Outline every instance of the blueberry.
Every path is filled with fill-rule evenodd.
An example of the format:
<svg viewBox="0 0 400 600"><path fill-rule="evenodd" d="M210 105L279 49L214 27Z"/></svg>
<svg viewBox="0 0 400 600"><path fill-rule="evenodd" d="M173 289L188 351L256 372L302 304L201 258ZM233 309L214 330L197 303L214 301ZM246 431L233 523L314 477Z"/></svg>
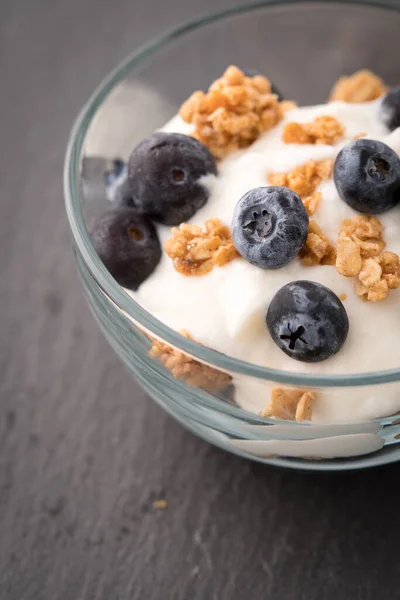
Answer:
<svg viewBox="0 0 400 600"><path fill-rule="evenodd" d="M307 212L299 196L288 188L277 186L253 188L241 198L235 207L232 224L232 236L234 245L237 250L247 261L256 266L266 269L274 269L282 267L291 261L297 254L304 244L307 238L309 221Z"/></svg>
<svg viewBox="0 0 400 600"><path fill-rule="evenodd" d="M158 132L138 145L133 152L129 160L128 169L128 177L134 204L143 213L155 220L168 225L177 225L191 218L206 202L208 198L208 189L198 181L201 177L208 174L217 174L216 161L207 148L200 142L191 137L182 134Z"/></svg>
<svg viewBox="0 0 400 600"><path fill-rule="evenodd" d="M400 86L391 89L383 98L380 104L379 111L380 117L382 121L390 131L392 131L400 126Z"/></svg>
<svg viewBox="0 0 400 600"><path fill-rule="evenodd" d="M113 207L121 207L125 206L133 208L134 204L132 196L129 182L126 177L122 182L117 185L113 191L112 197Z"/></svg>
<svg viewBox="0 0 400 600"><path fill-rule="evenodd" d="M400 160L396 153L384 143L378 141L366 139L359 139L348 144L341 150L336 159L334 167L334 179L337 190L341 198L354 209L364 214L377 214L382 213L390 209L400 201Z"/></svg>
<svg viewBox="0 0 400 600"><path fill-rule="evenodd" d="M305 362L320 362L336 354L345 342L348 333L349 325L347 313L340 299L328 288L318 283L310 281L294 281L283 286L273 298L268 309L266 320L271 337L280 349L293 359Z"/></svg>
<svg viewBox="0 0 400 600"><path fill-rule="evenodd" d="M284 100L284 97L276 86L272 81L271 83L271 93L275 94L278 96L278 100L280 101ZM253 77L261 74L255 69L244 69L243 71L246 76L249 77Z"/></svg>
<svg viewBox="0 0 400 600"><path fill-rule="evenodd" d="M159 262L161 255L161 249L155 226L145 217L130 207L122 207L103 214L96 223L91 235L92 244L106 267L119 284L135 291L151 274Z"/></svg>
<svg viewBox="0 0 400 600"><path fill-rule="evenodd" d="M113 208L117 207L126 206L133 207L134 206L127 175L127 164L121 159L118 158L113 160L111 169L107 170L104 175L107 197L113 204Z"/></svg>
<svg viewBox="0 0 400 600"><path fill-rule="evenodd" d="M107 170L104 175L105 179L106 186L112 185L124 172L126 168L126 164L121 158L117 158L112 161L111 169Z"/></svg>

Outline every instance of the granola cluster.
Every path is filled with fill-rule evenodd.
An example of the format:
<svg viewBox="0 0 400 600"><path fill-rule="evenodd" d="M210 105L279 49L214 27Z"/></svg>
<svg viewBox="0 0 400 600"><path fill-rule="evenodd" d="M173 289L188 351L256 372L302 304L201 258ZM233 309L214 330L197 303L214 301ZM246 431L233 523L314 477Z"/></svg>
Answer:
<svg viewBox="0 0 400 600"><path fill-rule="evenodd" d="M398 254L388 251L384 251L380 256L363 260L362 267L358 275L358 281L356 287L357 294L366 300L373 301L379 301L385 299L390 289L397 289L400 284L400 262Z"/></svg>
<svg viewBox="0 0 400 600"><path fill-rule="evenodd" d="M173 261L175 269L180 273L187 276L200 276L206 274L215 266L222 266L239 256L233 244L229 227L225 226L218 218L213 218L205 222L204 228L194 225L183 223L178 227L172 228L172 237L166 241L164 247L167 254Z"/></svg>
<svg viewBox="0 0 400 600"><path fill-rule="evenodd" d="M241 70L234 66L230 66L225 72L221 78L212 83L207 92L195 91L181 107L179 113L183 120L195 126L194 136L209 148L212 153L217 159L221 159L232 151L247 147L255 141L259 135L277 124L282 117L282 113L288 106L284 105L280 106L277 95L271 93L271 85L268 79L260 75L248 78Z"/></svg>
<svg viewBox="0 0 400 600"><path fill-rule="evenodd" d="M303 203L306 209L309 216L311 216L314 214L318 207L322 198L322 193L320 192L314 192L313 194L304 198L302 198Z"/></svg>
<svg viewBox="0 0 400 600"><path fill-rule="evenodd" d="M386 92L388 88L386 87L381 79L369 70L364 69L357 72L350 76L344 76L340 77L333 87L328 101L343 101L351 103L357 103L371 101L376 99Z"/></svg>
<svg viewBox="0 0 400 600"><path fill-rule="evenodd" d="M315 220L309 222L309 231L305 245L300 251L299 254L301 261L304 266L327 265L335 265L336 259L336 248L329 240Z"/></svg>
<svg viewBox="0 0 400 600"><path fill-rule="evenodd" d="M288 420L295 420L299 422L306 420L311 420L312 414L312 406L316 396L315 392L300 390L296 390L281 388L273 388L270 399L265 411L259 414L263 417L273 417Z"/></svg>
<svg viewBox="0 0 400 600"><path fill-rule="evenodd" d="M283 142L289 144L293 143L300 144L323 144L332 145L344 136L345 129L341 123L333 116L321 116L316 118L310 123L306 123L290 122L285 125L282 136Z"/></svg>
<svg viewBox="0 0 400 600"><path fill-rule="evenodd" d="M285 173L274 173L270 174L268 180L271 185L282 186L288 187L300 196L307 210L309 216L312 216L317 208L322 196L320 192L314 192L321 182L330 178L332 173L333 160L329 159L320 161L309 160L306 164L297 166L293 171Z"/></svg>
<svg viewBox="0 0 400 600"><path fill-rule="evenodd" d="M382 237L382 225L377 218L363 215L342 221L338 238L336 268L339 273L347 277L356 277L356 293L365 300L372 301L380 301L385 299L389 290L398 288L400 284L400 260L398 255L392 252L384 251L385 243Z"/></svg>
<svg viewBox="0 0 400 600"><path fill-rule="evenodd" d="M213 392L227 388L231 383L231 376L201 363L184 354L180 351L166 344L155 339L152 339L153 345L149 353L151 357L159 359L166 368L170 370L173 376L178 379L183 380L189 385L195 387L200 388L206 391ZM188 339L193 339L187 331L184 330L180 333Z"/></svg>

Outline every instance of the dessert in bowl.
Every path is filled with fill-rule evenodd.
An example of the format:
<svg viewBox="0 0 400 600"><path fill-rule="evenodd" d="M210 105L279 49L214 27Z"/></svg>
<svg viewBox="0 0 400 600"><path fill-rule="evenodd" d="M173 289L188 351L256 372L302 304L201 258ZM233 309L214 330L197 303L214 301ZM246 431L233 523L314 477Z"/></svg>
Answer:
<svg viewBox="0 0 400 600"><path fill-rule="evenodd" d="M334 87L328 102L304 107L282 97L266 76L231 66L204 91L195 91L181 106L177 115L134 147L106 173L108 208L88 224L93 248L114 279L137 304L177 334L172 340L117 305L126 318L123 338L132 335L132 327L142 346L139 356L128 345L124 359L154 397L165 405L170 391L161 389L165 380L179 399L179 419L219 445L266 459L273 455L321 459L363 455L378 451L384 444L377 421L400 412L399 386L349 385L351 378L397 369L399 259L400 199L400 132L398 120L399 88L389 88L381 78L364 69L342 79ZM153 390L148 384L146 369L159 378ZM335 380L334 386L317 386L318 381ZM253 365L246 373L236 365L246 363ZM215 402L222 413L215 414Z"/></svg>

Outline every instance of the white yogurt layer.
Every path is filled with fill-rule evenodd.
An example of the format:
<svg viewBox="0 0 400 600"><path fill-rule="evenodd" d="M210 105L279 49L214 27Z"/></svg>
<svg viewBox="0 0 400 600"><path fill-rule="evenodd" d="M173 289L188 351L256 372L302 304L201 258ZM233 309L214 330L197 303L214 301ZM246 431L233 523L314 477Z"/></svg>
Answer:
<svg viewBox="0 0 400 600"><path fill-rule="evenodd" d="M186 329L198 342L233 357L270 368L300 373L319 374L350 374L389 369L400 367L398 351L400 336L400 290L391 291L383 302L364 302L356 296L354 279L341 276L333 266L304 267L297 258L283 268L275 270L262 270L239 258L222 267L215 267L206 276L188 277L176 272L171 259L164 253L160 263L150 278L142 284L138 292L129 292L134 299L161 321L176 330ZM230 226L234 208L240 197L252 188L266 185L269 173L289 171L311 159L318 160L335 157L342 147L360 133L366 133L369 138L382 140L400 154L400 128L389 135L377 116L378 101L360 104L337 102L311 107L297 108L288 112L276 127L262 135L249 149L233 153L220 163L218 177L209 176L203 179L210 190L209 202L190 220L192 224L203 225L208 218L217 217ZM298 362L288 357L275 345L266 327L265 316L268 305L279 288L296 279L308 279L325 285L338 295L347 294L344 304L348 314L350 326L348 338L339 353L324 362L313 364ZM365 420L395 413L400 409L400 386L394 385L335 389L318 392L313 412L313 421ZM308 122L321 115L335 116L345 127L345 137L335 146L286 144L282 142L282 130L287 121ZM321 184L322 199L313 217L332 241L336 241L341 221L358 214L341 200L332 179ZM234 379L237 403L245 409L257 413L265 408L274 384L241 376ZM383 236L389 250L400 254L400 207L379 216L384 228ZM164 131L190 133L191 127L176 117L164 127ZM170 228L158 226L161 243L171 236Z"/></svg>

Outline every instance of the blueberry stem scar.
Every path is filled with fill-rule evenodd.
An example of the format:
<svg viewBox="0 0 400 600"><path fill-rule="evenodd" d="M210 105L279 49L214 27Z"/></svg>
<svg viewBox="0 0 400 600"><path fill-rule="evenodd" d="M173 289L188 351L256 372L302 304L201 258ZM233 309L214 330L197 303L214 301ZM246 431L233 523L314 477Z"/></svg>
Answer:
<svg viewBox="0 0 400 600"><path fill-rule="evenodd" d="M286 335L286 334L280 336L280 339L284 340L288 340L290 341L289 345L289 349L293 350L295 347L297 341L299 340L305 344L308 342L301 337L305 332L305 328L303 326L299 326L295 332L292 332L290 325L288 323L287 327L290 331L290 335Z"/></svg>
<svg viewBox="0 0 400 600"><path fill-rule="evenodd" d="M244 231L248 231L252 234L256 233L260 239L265 239L268 235L271 229L271 220L267 211L266 210L262 210L261 214L254 211L252 215L253 220L250 221L244 224L243 229Z"/></svg>
<svg viewBox="0 0 400 600"><path fill-rule="evenodd" d="M371 163L372 163L369 167L368 172L372 177L380 181L384 181L385 178L388 174L390 170L390 165L385 159L378 157L371 157Z"/></svg>

